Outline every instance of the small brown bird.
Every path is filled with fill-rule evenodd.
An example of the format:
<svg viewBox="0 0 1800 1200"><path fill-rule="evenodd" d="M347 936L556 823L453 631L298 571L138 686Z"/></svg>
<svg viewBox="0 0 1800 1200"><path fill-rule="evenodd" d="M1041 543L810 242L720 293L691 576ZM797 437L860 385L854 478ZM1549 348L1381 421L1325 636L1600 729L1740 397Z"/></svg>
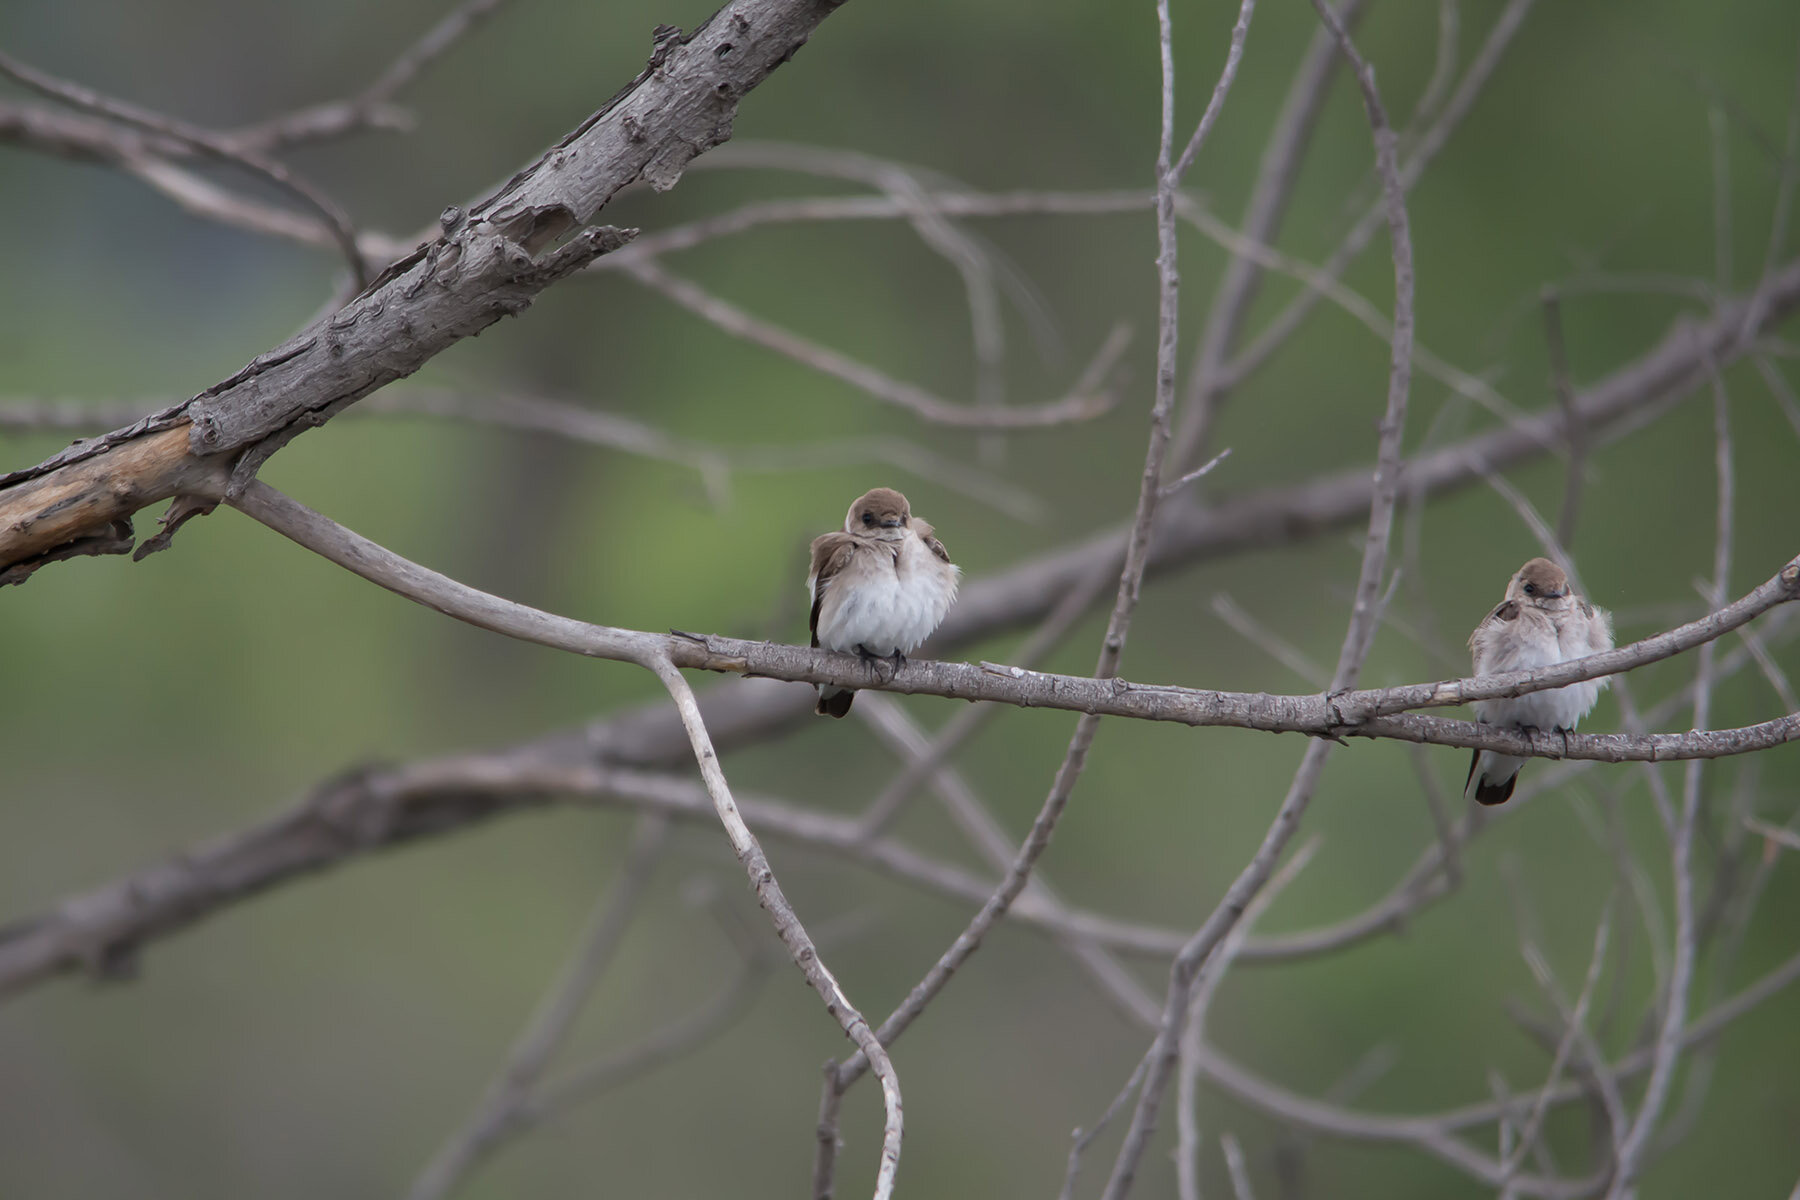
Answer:
<svg viewBox="0 0 1800 1200"><path fill-rule="evenodd" d="M1565 571L1548 559L1532 558L1510 579L1505 598L1475 629L1470 639L1474 672L1477 676L1543 667L1613 649L1610 614L1571 592ZM1604 677L1509 698L1480 701L1474 704L1479 722L1521 730L1570 731L1591 710L1607 681ZM1483 805L1498 805L1509 799L1525 759L1479 750L1474 753L1464 792Z"/></svg>
<svg viewBox="0 0 1800 1200"><path fill-rule="evenodd" d="M929 524L912 516L907 499L895 489L875 488L856 500L848 510L843 529L822 535L812 542L809 578L811 644L815 647L857 653L865 658L893 658L895 667L943 621L955 596L960 573ZM815 713L841 718L849 711L855 690L820 684Z"/></svg>

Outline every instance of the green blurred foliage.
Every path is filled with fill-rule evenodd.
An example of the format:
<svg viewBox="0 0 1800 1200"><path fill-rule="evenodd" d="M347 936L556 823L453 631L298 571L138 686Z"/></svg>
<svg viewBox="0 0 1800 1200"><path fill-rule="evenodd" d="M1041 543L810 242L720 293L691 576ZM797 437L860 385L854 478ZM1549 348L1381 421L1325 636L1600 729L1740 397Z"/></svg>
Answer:
<svg viewBox="0 0 1800 1200"><path fill-rule="evenodd" d="M620 862L629 815L547 809L282 888L152 948L129 986L43 985L0 1011L0 1195L114 1197L394 1195L468 1109ZM322 778L357 764L501 745L655 696L643 672L490 638L372 588L229 512L190 524L167 555L61 563L0 594L0 912L20 916L287 806ZM1043 498L1045 518L1027 525L925 480L842 467L736 477L721 509L684 468L424 418L343 417L280 453L265 479L405 555L520 601L614 625L803 636L795 555L867 485L901 485L974 579L1121 520L1134 500L1152 378L1155 232L1147 214L970 223L1029 283L1056 333L1047 347L1009 310L1007 392L1018 402L1055 396L1118 319L1138 330L1124 404L1093 425L1018 435L986 470ZM1792 0L1539 4L1481 101L1412 196L1420 342L1531 408L1551 405L1538 290L1600 272L1751 284L1765 262L1800 28ZM1546 1059L1506 1018L1505 999L1544 1009L1518 953L1511 893L1528 896L1549 961L1573 991L1616 873L1590 829L1602 789L1628 782L1616 814L1668 909L1667 854L1641 776L1611 768L1505 818L1468 853L1460 892L1398 933L1318 962L1239 968L1222 990L1207 1032L1230 1055L1303 1094L1324 1095L1376 1047L1392 1066L1352 1100L1377 1111L1427 1112L1538 1084ZM855 2L742 105L736 137L812 143L895 159L981 189L1144 187L1152 180L1157 93L1154 7L1047 0ZM115 173L0 147L0 399L165 401L199 391L310 318L333 285L330 257L199 222ZM1043 939L1003 929L896 1051L907 1100L906 1195L1049 1195L1061 1179L1068 1129L1094 1121L1145 1043ZM425 383L547 392L730 448L885 432L975 465L975 438L930 427L700 323L620 277L574 281L425 369ZM795 1196L807 1186L820 1060L844 1051L832 1025L784 969L724 1041L579 1110L496 1157L461 1195ZM403 234L508 175L638 70L657 22L698 23L707 0L657 5L518 0L408 90L418 129L302 149L292 159L368 226ZM439 1L94 5L0 0L8 52L122 97L223 128L356 90L448 7ZM1110 723L1044 868L1082 906L1177 927L1198 923L1258 842L1303 749L1300 739ZM960 281L900 223L768 228L682 255L671 265L759 314L954 398L973 394L970 332ZM1630 639L1694 610L1714 545L1711 410L1699 396L1594 459L1576 546L1588 586ZM1361 538L1339 533L1162 576L1147 589L1124 666L1134 678L1282 692L1311 687L1225 628L1209 604L1223 590L1319 662L1335 658ZM1328 305L1226 407L1216 441L1235 453L1204 487L1225 495L1371 460L1387 348ZM1799 1170L1800 1044L1788 996L1732 1027L1689 1135L1652 1171L1644 1197L1784 1195ZM685 828L578 1034L577 1056L628 1044L723 986L735 955L683 884L714 879L750 922L760 919L717 829ZM1316 927L1378 900L1435 835L1405 747L1362 743L1336 753L1306 827L1322 851L1262 924L1268 933ZM1425 642L1384 630L1363 679L1375 685L1455 674L1463 636L1536 544L1504 500L1478 486L1429 504L1395 611ZM967 909L778 843L770 853L804 918L867 913L876 923L830 961L865 1012L887 1012L962 926ZM1302 1138L1207 1088L1203 1128L1241 1135L1262 1195L1445 1197L1482 1191L1413 1151ZM1752 369L1725 374L1736 446L1735 595L1793 555L1795 434ZM1263 3L1228 111L1188 182L1234 220L1314 17L1308 5ZM1319 261L1374 193L1361 106L1340 77L1302 174L1281 247ZM736 785L848 813L890 763L853 721L726 756ZM1004 712L959 763L1015 835L1035 813L1074 722L1066 713ZM1619 289L1571 296L1564 307L1574 378L1589 382L1643 351L1692 301ZM606 219L657 229L754 198L843 192L840 184L700 165L671 194L624 196ZM1357 33L1393 113L1408 113L1432 72L1437 5L1383 0ZM1794 952L1795 864L1782 862L1735 961L1702 963L1700 1009ZM1791 749L1707 769L1708 848L1730 832L1733 795L1785 822L1800 769ZM1196 119L1218 68L1234 5L1177 6L1181 125ZM1621 1005L1604 1038L1615 1053L1630 1045L1652 981L1643 931L1621 905ZM1445 442L1493 420L1417 376L1407 446ZM858 1195L875 1158L878 1098L865 1083L846 1105L841 1194ZM1217 248L1183 231L1184 345L1192 346L1223 259ZM1779 702L1753 671L1719 689L1715 725L1764 720ZM899 826L923 847L974 864L927 798ZM1553 456L1510 476L1549 515L1560 502L1565 470ZM1385 309L1392 276L1379 240L1346 280ZM1709 109L1723 111L1729 221L1716 226ZM1088 671L1102 622L1093 617L1048 664ZM1591 1127L1573 1111L1552 1126L1561 1159L1581 1162ZM1492 0L1460 5L1464 62L1500 9ZM5 468L38 461L58 438L1 434ZM1690 678L1682 660L1634 676L1649 701ZM1251 315L1256 327L1297 290L1271 277ZM1426 767L1453 794L1463 756L1431 750ZM1173 1193L1160 1143L1138 1194ZM1280 1190L1276 1162L1296 1164L1307 1190ZM953 710L925 699L908 707L930 724ZM1617 727L1608 698L1590 728ZM1015 637L969 653L1004 658Z"/></svg>

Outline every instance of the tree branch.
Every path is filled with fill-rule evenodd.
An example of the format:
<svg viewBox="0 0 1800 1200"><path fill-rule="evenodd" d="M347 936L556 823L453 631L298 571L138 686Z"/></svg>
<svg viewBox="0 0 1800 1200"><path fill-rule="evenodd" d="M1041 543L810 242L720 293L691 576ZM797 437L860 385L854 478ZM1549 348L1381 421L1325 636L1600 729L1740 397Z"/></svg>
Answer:
<svg viewBox="0 0 1800 1200"><path fill-rule="evenodd" d="M446 210L442 235L392 265L356 299L198 396L112 433L76 445L31 468L0 477L0 571L47 555L65 544L113 527L147 505L180 492L172 477L222 461L231 466L233 490L242 489L263 460L303 430L318 425L375 389L415 371L443 348L525 308L542 289L624 242L628 235L607 228L580 230L623 187L642 180L659 191L673 187L691 158L729 138L738 101L798 49L837 6L836 0L732 0L691 35L661 39L647 69L600 110L489 197L468 208ZM123 452L148 441L160 448L148 467ZM86 523L46 505L50 496L73 499ZM183 453L168 436L179 429L188 441Z"/></svg>

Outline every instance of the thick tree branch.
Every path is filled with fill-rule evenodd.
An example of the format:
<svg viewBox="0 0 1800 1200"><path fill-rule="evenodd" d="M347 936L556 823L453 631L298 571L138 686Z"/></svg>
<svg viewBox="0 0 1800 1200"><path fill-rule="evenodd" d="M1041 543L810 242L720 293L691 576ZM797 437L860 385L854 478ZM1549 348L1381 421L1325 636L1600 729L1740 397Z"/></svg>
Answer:
<svg viewBox="0 0 1800 1200"><path fill-rule="evenodd" d="M622 243L626 236L608 228L579 231L621 189L640 180L661 191L673 186L692 157L728 139L738 102L801 46L839 3L832 0L732 0L689 37L663 37L645 71L575 131L470 210L446 209L442 235L389 267L362 295L200 395L102 437L77 444L32 468L0 477L0 571L51 555L70 542L116 531L137 510L181 491L172 478L216 459L231 465L234 490L247 482L264 459L302 430L320 424L371 391L415 371L440 350L527 306L539 291ZM122 451L177 428L187 434L186 460L160 439L151 470ZM51 495L73 502L89 520L78 527L45 501ZM85 465L78 489L68 473Z"/></svg>

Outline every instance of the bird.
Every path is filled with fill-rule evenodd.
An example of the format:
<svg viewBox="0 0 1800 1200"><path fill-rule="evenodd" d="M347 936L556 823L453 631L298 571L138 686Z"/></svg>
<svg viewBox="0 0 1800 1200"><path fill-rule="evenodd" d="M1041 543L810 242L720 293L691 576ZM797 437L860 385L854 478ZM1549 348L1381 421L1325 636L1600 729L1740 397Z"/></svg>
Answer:
<svg viewBox="0 0 1800 1200"><path fill-rule="evenodd" d="M1509 580L1504 599L1478 625L1470 637L1474 674L1481 675L1540 668L1613 649L1611 615L1572 591L1565 570L1547 559L1539 557L1527 561ZM1475 703L1479 722L1522 731L1546 730L1568 733L1592 708L1608 680L1603 677L1556 688ZM1510 797L1525 759L1478 749L1472 758L1464 793L1482 805L1500 805Z"/></svg>
<svg viewBox="0 0 1800 1200"><path fill-rule="evenodd" d="M940 625L955 598L960 574L930 524L912 515L906 496L891 488L877 487L860 496L848 509L842 529L821 535L812 542L807 587L811 602L810 623L812 647L860 654L865 660L891 659L895 671L904 665L906 656ZM843 718L850 709L855 690L820 683L815 713Z"/></svg>

